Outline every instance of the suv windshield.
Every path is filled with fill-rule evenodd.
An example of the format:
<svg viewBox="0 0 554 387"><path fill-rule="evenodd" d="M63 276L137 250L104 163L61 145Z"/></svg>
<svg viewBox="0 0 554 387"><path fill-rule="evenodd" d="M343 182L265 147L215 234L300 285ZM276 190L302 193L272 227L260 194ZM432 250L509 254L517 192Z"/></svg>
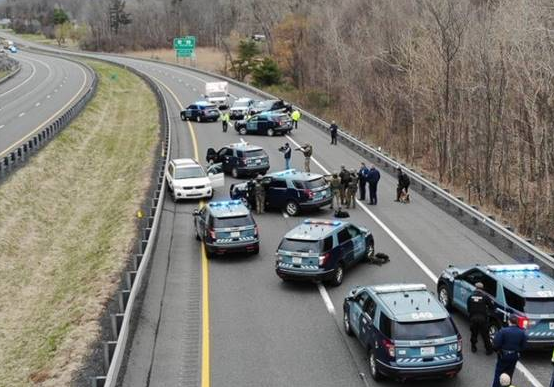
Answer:
<svg viewBox="0 0 554 387"><path fill-rule="evenodd" d="M554 314L554 298L525 298L524 313L535 314Z"/></svg>
<svg viewBox="0 0 554 387"><path fill-rule="evenodd" d="M397 340L425 340L453 336L457 335L455 329L451 321L447 317L447 319L431 321L402 323L394 321L392 324L392 339Z"/></svg>
<svg viewBox="0 0 554 387"><path fill-rule="evenodd" d="M244 157L248 158L253 157L259 157L266 156L265 152L261 149L257 150L253 150L245 151L244 153Z"/></svg>
<svg viewBox="0 0 554 387"><path fill-rule="evenodd" d="M176 168L175 173L175 179L201 178L206 176L205 173L201 167L187 167L183 168Z"/></svg>
<svg viewBox="0 0 554 387"><path fill-rule="evenodd" d="M326 185L326 182L324 178L321 177L316 179L302 182L305 188L308 189L315 189L320 188Z"/></svg>
<svg viewBox="0 0 554 387"><path fill-rule="evenodd" d="M300 240L296 239L284 238L279 246L278 250L282 250L292 252L317 253L321 253L321 245L320 241L316 240Z"/></svg>
<svg viewBox="0 0 554 387"><path fill-rule="evenodd" d="M254 225L253 217L249 214L245 215L231 217L219 218L213 218L213 228L219 228L240 227L245 226Z"/></svg>

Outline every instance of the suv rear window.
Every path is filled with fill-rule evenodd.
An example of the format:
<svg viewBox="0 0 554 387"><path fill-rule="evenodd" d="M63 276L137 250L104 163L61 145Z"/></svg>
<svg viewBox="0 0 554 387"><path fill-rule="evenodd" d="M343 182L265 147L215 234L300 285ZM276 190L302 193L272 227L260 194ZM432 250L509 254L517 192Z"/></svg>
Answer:
<svg viewBox="0 0 554 387"><path fill-rule="evenodd" d="M402 323L394 321L392 324L392 339L397 340L422 340L439 338L443 337L454 336L456 335L456 331L451 321L448 319L420 322L414 322Z"/></svg>
<svg viewBox="0 0 554 387"><path fill-rule="evenodd" d="M251 150L243 152L245 157L249 158L250 157L257 157L266 156L266 154L264 150L260 149L258 150Z"/></svg>
<svg viewBox="0 0 554 387"><path fill-rule="evenodd" d="M280 250L296 252L315 253L321 253L321 242L318 240L300 240L296 239L284 238L281 243L278 249Z"/></svg>
<svg viewBox="0 0 554 387"><path fill-rule="evenodd" d="M303 181L305 188L310 189L315 189L320 188L326 185L326 182L324 178L322 177L307 181Z"/></svg>
<svg viewBox="0 0 554 387"><path fill-rule="evenodd" d="M254 220L250 214L246 215L232 217L218 218L212 217L212 226L215 228L220 228L239 227L246 226L254 224Z"/></svg>

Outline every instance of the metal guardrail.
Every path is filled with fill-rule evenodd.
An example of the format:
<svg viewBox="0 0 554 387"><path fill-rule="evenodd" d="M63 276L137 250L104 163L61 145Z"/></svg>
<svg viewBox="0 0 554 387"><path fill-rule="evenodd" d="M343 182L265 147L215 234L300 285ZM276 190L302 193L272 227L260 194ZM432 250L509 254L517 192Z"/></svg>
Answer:
<svg viewBox="0 0 554 387"><path fill-rule="evenodd" d="M422 191L427 190L459 210L461 214L465 214L480 222L485 226L505 239L510 243L517 246L540 264L554 270L554 256L550 255L517 234L510 227L500 224L492 217L482 213L475 207L468 204L451 194L445 189L432 182L388 155L372 146L368 145L344 130L339 130L339 140L362 155L374 158L392 167L400 166L413 182L417 182L421 187ZM267 99L278 99L280 98L253 87L224 76L188 66L181 65L150 59L145 59L151 62L176 67L214 78L224 80L235 86L249 91L254 94ZM330 124L322 120L303 109L299 108L304 119L324 131L328 131Z"/></svg>
<svg viewBox="0 0 554 387"><path fill-rule="evenodd" d="M88 72L92 75L93 80L86 92L80 97L78 101L59 116L51 120L49 124L28 135L24 142L17 147L3 151L4 156L0 158L0 180L6 177L12 171L16 168L22 165L35 153L44 146L66 127L67 127L72 120L78 116L96 92L98 83L98 77L91 67L83 63L78 62L78 64L85 67Z"/></svg>

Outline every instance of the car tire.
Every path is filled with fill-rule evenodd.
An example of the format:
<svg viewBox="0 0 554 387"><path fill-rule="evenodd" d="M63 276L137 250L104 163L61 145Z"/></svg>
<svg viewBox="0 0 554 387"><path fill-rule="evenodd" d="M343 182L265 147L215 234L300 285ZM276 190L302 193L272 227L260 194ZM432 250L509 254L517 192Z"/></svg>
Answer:
<svg viewBox="0 0 554 387"><path fill-rule="evenodd" d="M259 242L254 249L253 251L252 249L252 254L255 255L259 254L260 249Z"/></svg>
<svg viewBox="0 0 554 387"><path fill-rule="evenodd" d="M237 178L239 177L239 173L237 168L235 167L234 166L231 170L231 174L233 178Z"/></svg>
<svg viewBox="0 0 554 387"><path fill-rule="evenodd" d="M340 262L337 267L333 273L333 277L332 278L329 282L331 286L336 287L340 286L342 284L344 276L344 265Z"/></svg>
<svg viewBox="0 0 554 387"><path fill-rule="evenodd" d="M196 121L200 123L201 122L201 118L202 117L198 116L196 117Z"/></svg>
<svg viewBox="0 0 554 387"><path fill-rule="evenodd" d="M247 133L247 132L246 128L243 127L239 129L239 134L244 135L248 134Z"/></svg>
<svg viewBox="0 0 554 387"><path fill-rule="evenodd" d="M201 239L200 235L199 235L197 230L195 225L195 237L197 241L200 241Z"/></svg>
<svg viewBox="0 0 554 387"><path fill-rule="evenodd" d="M275 133L275 131L274 130L270 128L270 129L267 130L267 135L271 137L273 137Z"/></svg>
<svg viewBox="0 0 554 387"><path fill-rule="evenodd" d="M383 376L378 369L377 365L377 361L375 356L375 352L373 349L369 349L368 352L367 357L369 372L373 380L376 382L383 380Z"/></svg>
<svg viewBox="0 0 554 387"><path fill-rule="evenodd" d="M437 295L439 302L449 311L453 310L452 309L452 298L449 290L447 285L443 283L438 286L438 297Z"/></svg>
<svg viewBox="0 0 554 387"><path fill-rule="evenodd" d="M353 336L354 334L352 328L350 324L350 319L348 314L345 310L344 312L343 317L343 322L345 333L349 336Z"/></svg>
<svg viewBox="0 0 554 387"><path fill-rule="evenodd" d="M182 121L185 121L186 120L186 116L183 114L181 114L180 117Z"/></svg>
<svg viewBox="0 0 554 387"><path fill-rule="evenodd" d="M286 213L290 216L295 216L297 215L299 211L299 207L297 203L293 201L288 201L285 207L285 209Z"/></svg>

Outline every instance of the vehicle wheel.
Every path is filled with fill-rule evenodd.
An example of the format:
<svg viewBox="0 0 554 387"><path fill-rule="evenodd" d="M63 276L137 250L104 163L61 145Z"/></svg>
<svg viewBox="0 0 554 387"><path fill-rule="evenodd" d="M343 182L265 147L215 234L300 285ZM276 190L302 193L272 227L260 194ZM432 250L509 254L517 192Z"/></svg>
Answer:
<svg viewBox="0 0 554 387"><path fill-rule="evenodd" d="M235 167L233 167L231 171L231 174L233 178L237 178L239 177L239 173L237 168Z"/></svg>
<svg viewBox="0 0 554 387"><path fill-rule="evenodd" d="M252 249L252 254L255 255L259 254L259 250L260 250L259 244L258 243L254 249L253 251Z"/></svg>
<svg viewBox="0 0 554 387"><path fill-rule="evenodd" d="M330 279L330 284L335 287L340 286L342 283L344 275L344 267L342 263L339 263L333 274L333 276L331 280Z"/></svg>
<svg viewBox="0 0 554 387"><path fill-rule="evenodd" d="M197 116L196 120L197 122L201 122L201 117L199 116Z"/></svg>
<svg viewBox="0 0 554 387"><path fill-rule="evenodd" d="M450 292L448 288L445 284L441 284L438 288L438 298L440 302L446 309L450 311L452 309Z"/></svg>
<svg viewBox="0 0 554 387"><path fill-rule="evenodd" d="M496 334L500 329L500 325L496 321L492 321L489 326L488 330L491 343L492 343Z"/></svg>
<svg viewBox="0 0 554 387"><path fill-rule="evenodd" d="M286 213L290 216L296 216L299 211L299 207L298 204L293 201L289 201L286 205L285 209Z"/></svg>
<svg viewBox="0 0 554 387"><path fill-rule="evenodd" d="M375 254L375 250L374 245L368 246L365 253L365 257L367 261L368 262L372 262Z"/></svg>
<svg viewBox="0 0 554 387"><path fill-rule="evenodd" d="M270 128L270 129L267 130L267 135L271 137L274 136L275 133L274 130Z"/></svg>
<svg viewBox="0 0 554 387"><path fill-rule="evenodd" d="M244 127L239 129L239 133L242 135L246 135L247 133L246 127L245 129Z"/></svg>
<svg viewBox="0 0 554 387"><path fill-rule="evenodd" d="M200 241L201 239L199 234L198 233L198 232L196 228L196 225L195 227L195 237L197 241Z"/></svg>
<svg viewBox="0 0 554 387"><path fill-rule="evenodd" d="M212 190L210 196L208 197L210 200L213 199L214 195L214 191L212 187Z"/></svg>
<svg viewBox="0 0 554 387"><path fill-rule="evenodd" d="M344 312L343 322L344 326L345 333L350 336L353 336L353 332L350 324L350 320L349 316L347 312Z"/></svg>
<svg viewBox="0 0 554 387"><path fill-rule="evenodd" d="M182 121L185 121L186 119L185 115L183 114L180 115Z"/></svg>
<svg viewBox="0 0 554 387"><path fill-rule="evenodd" d="M379 371L377 367L377 363L374 352L371 348L368 351L368 362L369 370L370 374L374 381L378 382L382 380L383 378L382 374Z"/></svg>

